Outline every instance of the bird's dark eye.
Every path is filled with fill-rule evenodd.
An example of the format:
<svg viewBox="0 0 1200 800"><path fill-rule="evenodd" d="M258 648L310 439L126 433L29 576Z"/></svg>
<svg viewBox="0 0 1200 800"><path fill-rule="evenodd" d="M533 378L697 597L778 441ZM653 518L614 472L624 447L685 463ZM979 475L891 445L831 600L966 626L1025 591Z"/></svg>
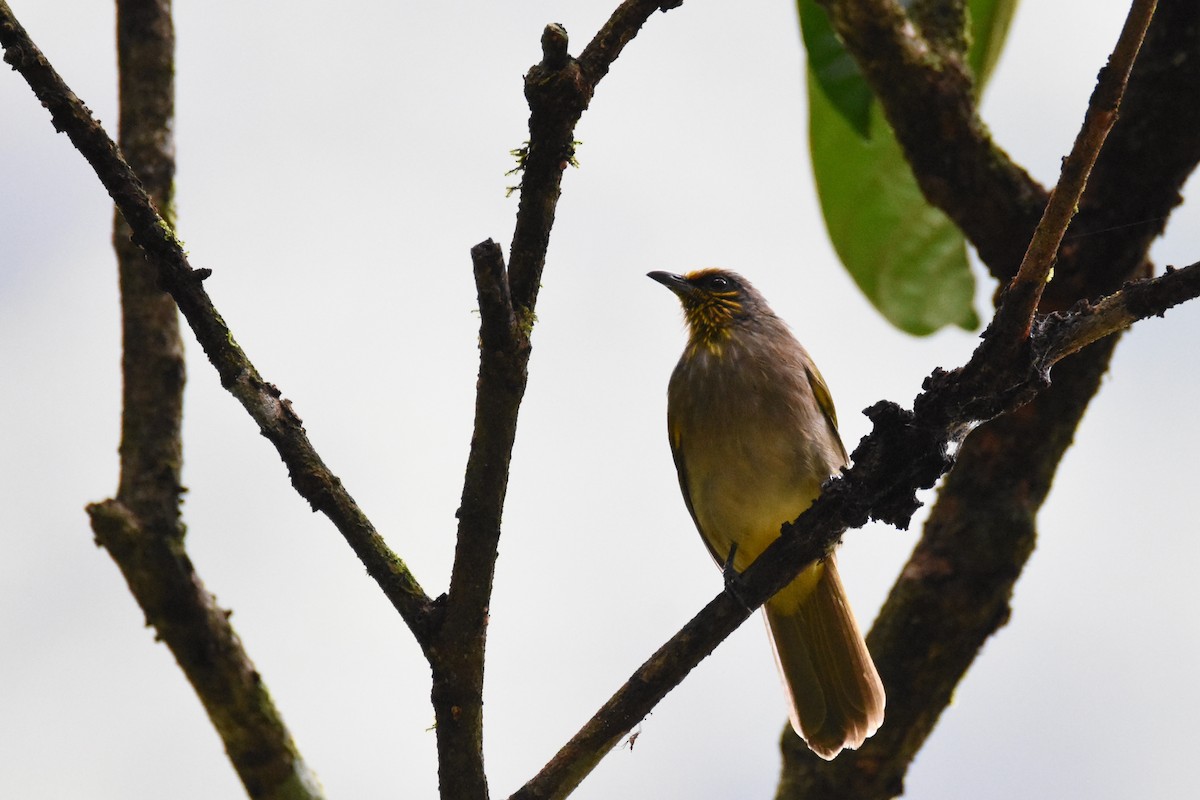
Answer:
<svg viewBox="0 0 1200 800"><path fill-rule="evenodd" d="M730 281L725 277L718 275L710 276L708 283L711 290L718 291L727 291L730 287Z"/></svg>

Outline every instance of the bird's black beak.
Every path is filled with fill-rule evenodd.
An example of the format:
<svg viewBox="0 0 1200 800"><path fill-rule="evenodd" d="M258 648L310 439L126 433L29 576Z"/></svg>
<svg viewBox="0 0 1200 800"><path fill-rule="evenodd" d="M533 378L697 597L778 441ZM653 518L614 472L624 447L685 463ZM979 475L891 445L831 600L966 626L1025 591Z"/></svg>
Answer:
<svg viewBox="0 0 1200 800"><path fill-rule="evenodd" d="M681 275L664 271L653 271L646 274L648 277L662 284L681 297L691 293L693 289L692 285Z"/></svg>

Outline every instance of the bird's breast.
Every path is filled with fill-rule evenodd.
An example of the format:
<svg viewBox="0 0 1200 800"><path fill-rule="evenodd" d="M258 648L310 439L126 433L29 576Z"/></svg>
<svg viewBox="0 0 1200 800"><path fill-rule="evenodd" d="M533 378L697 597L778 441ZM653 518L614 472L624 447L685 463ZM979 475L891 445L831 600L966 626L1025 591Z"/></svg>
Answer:
<svg viewBox="0 0 1200 800"><path fill-rule="evenodd" d="M738 546L734 567L742 571L778 536L782 524L800 515L816 497L824 480L840 465L840 446L833 438L809 386L803 364L781 363L735 348L727 348L720 358L704 353L684 357L672 377L669 392L669 429L680 472L697 524L716 561L723 561L734 541Z"/></svg>

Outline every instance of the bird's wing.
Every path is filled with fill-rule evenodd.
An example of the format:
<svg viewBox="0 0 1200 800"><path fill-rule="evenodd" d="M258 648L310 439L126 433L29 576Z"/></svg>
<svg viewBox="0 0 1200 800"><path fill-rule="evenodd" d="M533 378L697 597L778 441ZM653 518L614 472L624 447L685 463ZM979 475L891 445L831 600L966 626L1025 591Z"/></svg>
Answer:
<svg viewBox="0 0 1200 800"><path fill-rule="evenodd" d="M813 394L824 417L834 440L837 444L844 464L848 464L849 460L844 445L841 440L838 430L836 412L830 391L816 367L809 363L805 368Z"/></svg>
<svg viewBox="0 0 1200 800"><path fill-rule="evenodd" d="M684 445L680 427L672 416L669 409L668 418L669 439L671 451L676 468L681 491L685 504L702 539L711 556L718 565L724 564L727 554L718 554L708 536L705 535L696 514L690 492Z"/></svg>

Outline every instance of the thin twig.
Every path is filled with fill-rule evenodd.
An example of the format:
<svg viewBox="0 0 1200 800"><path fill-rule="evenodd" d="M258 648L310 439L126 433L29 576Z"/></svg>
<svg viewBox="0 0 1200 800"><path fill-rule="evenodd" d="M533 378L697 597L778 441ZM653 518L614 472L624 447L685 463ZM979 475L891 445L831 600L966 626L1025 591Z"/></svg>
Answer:
<svg viewBox="0 0 1200 800"><path fill-rule="evenodd" d="M192 268L172 228L163 220L119 150L77 96L67 86L16 19L5 0L0 0L0 44L5 48L4 60L21 73L50 114L56 131L65 132L93 168L132 230L132 240L142 248L156 269L160 284L175 300L227 390L236 397L258 425L261 433L275 446L288 469L294 488L318 511L330 518L421 643L427 643L431 601L403 561L389 548L339 480L324 463L306 435L300 419L278 389L258 373L216 310L201 283L212 271Z"/></svg>
<svg viewBox="0 0 1200 800"><path fill-rule="evenodd" d="M543 35L543 61L529 70L525 80L525 92L530 108L530 141L523 170L518 214L509 257L510 280L514 305L519 309L534 309L561 187L562 174L574 155L574 127L590 102L597 84L608 72L613 62L655 11L678 7L682 2L655 2L651 0L624 0L576 60L567 55L567 32L558 25L548 25Z"/></svg>
<svg viewBox="0 0 1200 800"><path fill-rule="evenodd" d="M1129 76L1157 4L1157 0L1134 0L1108 64L1102 71L1071 152L1064 161L1059 181L1052 192L1017 273L1006 289L1007 296L992 323L993 328L1004 329L1008 332L994 341L1003 346L1017 347L1028 333L1066 230L1076 213L1090 174L1105 141L1116 120Z"/></svg>
<svg viewBox="0 0 1200 800"><path fill-rule="evenodd" d="M656 10L665 12L683 5L683 0L670 2L639 0L626 0L614 12L581 53L578 60L581 69L593 87L605 76L626 45L634 38L645 23Z"/></svg>

